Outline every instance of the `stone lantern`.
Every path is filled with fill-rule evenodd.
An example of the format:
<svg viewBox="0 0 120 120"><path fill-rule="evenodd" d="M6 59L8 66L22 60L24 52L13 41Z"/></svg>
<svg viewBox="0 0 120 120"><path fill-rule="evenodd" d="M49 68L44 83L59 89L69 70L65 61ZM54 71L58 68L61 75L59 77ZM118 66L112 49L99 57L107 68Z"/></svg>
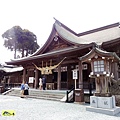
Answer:
<svg viewBox="0 0 120 120"><path fill-rule="evenodd" d="M113 79L113 73L111 71L111 64L113 63L114 59L115 58L107 55L105 55L102 53L104 56L103 58L101 55L102 54L94 54L96 55L92 57L91 60L91 69L92 67L91 72L89 76L89 77L94 78L95 78L96 88L96 90L95 95L98 96L110 96L108 84L108 81L109 83L112 77Z"/></svg>
<svg viewBox="0 0 120 120"><path fill-rule="evenodd" d="M90 96L90 107L86 107L88 108L86 110L94 112L98 112L107 114L114 115L120 112L120 108L115 106L115 96L111 96L111 93L110 95L108 84L114 76L114 74L112 72L112 64L116 63L120 61L120 58L115 54L117 53L111 52L107 52L102 50L98 48L93 48L89 53L79 58L80 61L81 59L81 62L89 62L91 65L91 71L89 77L91 78L95 78L96 90L94 96Z"/></svg>
<svg viewBox="0 0 120 120"><path fill-rule="evenodd" d="M108 82L110 82L110 80L114 77L114 73L113 75L111 68L112 70L111 65L115 62L119 62L120 60L118 56L114 53L110 52L107 52L97 48L93 48L89 53L84 56L83 56L78 59L81 60L83 62L89 62L91 65L91 71L89 77L91 78L95 78L96 90L95 95L98 96L103 96L110 95L109 91Z"/></svg>

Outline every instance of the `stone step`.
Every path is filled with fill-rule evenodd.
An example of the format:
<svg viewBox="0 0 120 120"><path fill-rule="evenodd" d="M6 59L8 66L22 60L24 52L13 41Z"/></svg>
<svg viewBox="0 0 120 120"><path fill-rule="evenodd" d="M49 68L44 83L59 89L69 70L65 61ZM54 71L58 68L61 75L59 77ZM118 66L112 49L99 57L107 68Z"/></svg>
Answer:
<svg viewBox="0 0 120 120"><path fill-rule="evenodd" d="M42 91L44 90L29 89L29 93L28 97L31 98L43 99L50 100L60 101L65 95L66 93L66 91L59 91L55 90L57 91L53 90L55 91L51 90L46 90ZM16 96L20 97L20 89L14 89L10 91L5 95Z"/></svg>
<svg viewBox="0 0 120 120"><path fill-rule="evenodd" d="M29 91L29 95L38 96L49 96L62 98L65 94L52 93L48 92L50 93L46 92L33 92ZM9 95L14 94L20 94L20 90L13 90L15 91L9 92Z"/></svg>

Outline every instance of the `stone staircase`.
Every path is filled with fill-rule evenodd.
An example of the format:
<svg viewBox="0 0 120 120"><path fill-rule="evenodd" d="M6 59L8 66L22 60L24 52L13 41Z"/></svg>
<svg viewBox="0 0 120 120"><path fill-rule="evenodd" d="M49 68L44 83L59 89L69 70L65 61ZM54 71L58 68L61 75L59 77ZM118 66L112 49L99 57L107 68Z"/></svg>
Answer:
<svg viewBox="0 0 120 120"><path fill-rule="evenodd" d="M48 100L61 101L62 98L66 95L66 91L58 90L41 90L33 89L29 89L29 93L28 98L44 99ZM20 97L20 88L13 88L9 90L1 94L5 95L16 96Z"/></svg>

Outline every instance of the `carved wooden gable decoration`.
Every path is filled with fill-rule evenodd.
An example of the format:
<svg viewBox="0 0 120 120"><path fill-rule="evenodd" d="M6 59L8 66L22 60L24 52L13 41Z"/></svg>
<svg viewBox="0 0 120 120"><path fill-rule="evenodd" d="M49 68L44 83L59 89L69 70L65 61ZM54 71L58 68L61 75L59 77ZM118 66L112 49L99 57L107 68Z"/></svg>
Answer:
<svg viewBox="0 0 120 120"><path fill-rule="evenodd" d="M69 47L72 45L73 46L72 44L70 45L70 43L66 42L59 37L60 36L55 36L52 41L51 43L44 52L46 53L49 52L58 50L63 49Z"/></svg>
<svg viewBox="0 0 120 120"><path fill-rule="evenodd" d="M78 45L77 43L73 42L70 41L65 38L62 37L64 36L62 36L58 33L56 29L55 24L54 24L50 35L45 44L44 43L44 47L43 45L42 48L37 52L32 56L34 56L47 53L54 51L59 51L59 50L71 47Z"/></svg>

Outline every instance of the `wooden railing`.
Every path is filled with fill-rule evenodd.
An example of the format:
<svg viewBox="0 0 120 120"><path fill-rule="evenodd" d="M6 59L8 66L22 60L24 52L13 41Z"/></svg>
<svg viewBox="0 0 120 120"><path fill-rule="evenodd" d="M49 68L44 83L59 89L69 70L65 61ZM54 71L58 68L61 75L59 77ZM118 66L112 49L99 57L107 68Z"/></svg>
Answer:
<svg viewBox="0 0 120 120"><path fill-rule="evenodd" d="M75 90L74 86L71 90L67 91L66 95L67 97L66 102L74 102L75 100L75 93L74 95L75 91L73 90ZM72 100L69 101L69 95L72 91L73 92L73 96Z"/></svg>

